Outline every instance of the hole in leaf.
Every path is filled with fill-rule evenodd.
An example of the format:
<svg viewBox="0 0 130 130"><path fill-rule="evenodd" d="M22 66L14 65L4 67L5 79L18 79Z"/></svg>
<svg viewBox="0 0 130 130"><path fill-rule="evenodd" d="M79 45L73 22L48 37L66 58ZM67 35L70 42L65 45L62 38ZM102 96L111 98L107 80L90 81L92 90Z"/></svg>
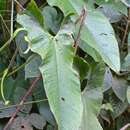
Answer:
<svg viewBox="0 0 130 130"><path fill-rule="evenodd" d="M64 101L65 101L65 98L61 97L61 100Z"/></svg>
<svg viewBox="0 0 130 130"><path fill-rule="evenodd" d="M23 125L21 125L21 128L24 129L26 127Z"/></svg>

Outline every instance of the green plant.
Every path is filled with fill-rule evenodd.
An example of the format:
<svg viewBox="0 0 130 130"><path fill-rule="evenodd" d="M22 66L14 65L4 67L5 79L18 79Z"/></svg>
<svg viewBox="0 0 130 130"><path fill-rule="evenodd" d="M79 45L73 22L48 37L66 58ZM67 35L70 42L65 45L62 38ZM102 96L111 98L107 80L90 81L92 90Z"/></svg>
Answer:
<svg viewBox="0 0 130 130"><path fill-rule="evenodd" d="M40 115L41 114L49 124L44 123L47 127L43 129L73 130L114 130L119 129L128 123L129 117L125 118L125 113L129 115L129 76L130 70L129 65L129 43L129 35L127 43L127 36L129 28L129 24L130 16L127 16L127 10L129 6L129 2L123 0L121 1L113 0L66 0L47 0L47 2L41 2L42 4L39 8L35 1L31 0L22 14L17 14L17 30L7 43L3 45L0 49L3 54L8 51L7 47L14 38L16 43L16 53L14 53L12 60L16 59L16 64L15 68L12 67L12 63L2 63L6 71L0 71L2 73L1 78L1 100L3 99L6 104L9 99L11 103L16 103L16 96L12 97L11 93L18 95L24 95L19 93L21 89L28 89L24 86L28 85L31 80L34 80L32 84L33 87L27 91L20 104L25 107L25 112L29 113L34 108L26 108L26 103L25 101L32 91L33 93L32 97L38 108L35 108L34 111L38 110ZM128 18L125 32L122 33L119 29L124 29L125 22L121 20L123 17ZM15 119L16 113L19 117L21 106L18 106L11 119ZM3 129L7 129L9 125L14 125L12 121ZM16 73L18 74L15 79L12 79L12 75ZM8 81L12 87L8 91ZM20 5L19 1L15 2ZM18 80L22 77L21 82ZM36 80L32 79L36 76ZM33 92L32 88L36 90ZM20 70L24 67L24 70ZM41 75L43 83L41 81ZM27 120L27 117L23 120ZM25 81L23 76L25 76Z"/></svg>

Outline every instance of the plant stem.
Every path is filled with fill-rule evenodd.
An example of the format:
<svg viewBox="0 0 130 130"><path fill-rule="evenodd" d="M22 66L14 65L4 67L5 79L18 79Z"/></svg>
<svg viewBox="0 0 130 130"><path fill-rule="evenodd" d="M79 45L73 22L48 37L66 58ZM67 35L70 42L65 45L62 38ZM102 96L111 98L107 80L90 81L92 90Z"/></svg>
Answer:
<svg viewBox="0 0 130 130"><path fill-rule="evenodd" d="M82 12L80 17L80 22L81 20L79 30L77 36L77 37L74 44L75 50L74 54L76 55L79 44L80 40L80 37L81 31L83 27L85 18L86 18L86 10L85 7L82 11ZM79 20L79 19L77 20L78 22ZM77 23L77 22L76 21L76 23Z"/></svg>
<svg viewBox="0 0 130 130"><path fill-rule="evenodd" d="M18 46L15 50L15 51L12 58L11 59L11 60L8 66L8 69L9 71L12 66L17 55L18 51Z"/></svg>
<svg viewBox="0 0 130 130"><path fill-rule="evenodd" d="M48 101L48 99L40 99L42 100L31 101L23 103L23 105L28 105L36 103L45 102L43 101ZM14 104L16 105L12 105L0 108L0 110L3 110L16 107L21 106L20 104Z"/></svg>
<svg viewBox="0 0 130 130"><path fill-rule="evenodd" d="M14 37L12 37L0 48L0 52L1 52L10 44Z"/></svg>
<svg viewBox="0 0 130 130"><path fill-rule="evenodd" d="M122 128L119 130L125 130L129 128L130 127L130 123L127 124Z"/></svg>
<svg viewBox="0 0 130 130"><path fill-rule="evenodd" d="M6 105L10 102L8 101L7 101L4 95L4 81L9 71L12 66L12 64L13 64L17 54L18 50L18 49L17 47L10 62L10 64L9 64L7 69L5 70L1 80L1 85L0 83L1 87L0 85L1 90L1 94L4 101Z"/></svg>
<svg viewBox="0 0 130 130"><path fill-rule="evenodd" d="M8 74L6 77L10 77L11 76L15 73L22 69L27 63L26 62L24 63L9 73Z"/></svg>
<svg viewBox="0 0 130 130"><path fill-rule="evenodd" d="M122 41L121 48L123 48L123 46L124 46L127 35L129 27L130 21L130 9L129 7L128 14L128 18L125 30L124 35Z"/></svg>
<svg viewBox="0 0 130 130"><path fill-rule="evenodd" d="M13 22L14 10L14 0L12 0L11 13L11 25L10 30L11 34L10 32L12 38L13 36Z"/></svg>
<svg viewBox="0 0 130 130"><path fill-rule="evenodd" d="M27 10L18 2L20 1L14 0L19 7L24 11Z"/></svg>
<svg viewBox="0 0 130 130"><path fill-rule="evenodd" d="M25 29L23 28L19 28L21 29L18 29L14 32L12 37L10 37L10 39L0 48L0 52L2 52L11 42L17 35L20 31L25 31Z"/></svg>
<svg viewBox="0 0 130 130"><path fill-rule="evenodd" d="M0 17L6 29L10 36L10 32L8 27L4 19L3 18L3 17L0 13Z"/></svg>

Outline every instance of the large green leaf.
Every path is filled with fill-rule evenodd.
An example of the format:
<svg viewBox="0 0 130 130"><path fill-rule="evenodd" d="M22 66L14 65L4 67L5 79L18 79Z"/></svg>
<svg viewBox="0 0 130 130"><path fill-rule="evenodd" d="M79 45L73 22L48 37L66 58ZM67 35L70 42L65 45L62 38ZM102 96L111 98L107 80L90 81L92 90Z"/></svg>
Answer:
<svg viewBox="0 0 130 130"><path fill-rule="evenodd" d="M96 118L97 110L96 113L95 115L93 108L94 110L96 106L96 110L98 105L98 108L101 104L100 100L102 99L102 96L100 92L95 89L94 90L87 92L86 91L83 95L83 100L84 108L82 121L81 128L80 130L103 130L101 126L98 121L97 116Z"/></svg>
<svg viewBox="0 0 130 130"><path fill-rule="evenodd" d="M58 124L59 130L78 130L81 122L82 114L82 109L83 111L82 104L80 87L80 83L78 73L74 70L73 65L74 51L72 47L72 42L73 42L69 36L69 35L62 33L57 34L55 38L51 36L42 29L39 24L37 24L35 20L34 20L30 17L26 15L20 15L22 16L18 16L18 22L27 30L28 34L28 41L30 41L29 47L30 47L33 52L38 53L41 57L43 59L44 63L40 68L43 78L45 90L49 101L50 107L55 117Z"/></svg>
<svg viewBox="0 0 130 130"><path fill-rule="evenodd" d="M120 68L120 61L118 44L116 39L114 35L114 32L108 20L102 13L97 11L93 11L87 10L87 16L85 20L85 26L82 31L81 35L81 39L87 44L88 44L92 47L100 54L103 59L114 71L119 72ZM60 8L61 8L65 15L68 15L70 13L74 13L78 15L82 15L81 14L84 4L83 0L47 0L50 5L54 6L54 5L59 7ZM95 29L96 27L96 31Z"/></svg>
<svg viewBox="0 0 130 130"><path fill-rule="evenodd" d="M91 12L93 11L89 12L85 21L85 26L81 34L81 39L87 43L85 44L89 44L92 47L100 54L103 59L114 71L119 72L120 68L120 60L118 44L116 39L114 35L114 32L110 24L109 25L109 21L105 18L103 14L97 11ZM96 27L96 32L95 30Z"/></svg>
<svg viewBox="0 0 130 130"><path fill-rule="evenodd" d="M82 106L80 94L80 86L79 79L77 74L72 67L73 60L72 49L70 45L67 45L71 41L62 41L61 39L64 39L63 35L60 39L50 41L51 42L50 45L45 48L48 51L44 57L45 66L44 64L40 69L43 75L44 79L45 89L47 93L48 97L50 101L51 107L53 112L56 116L56 119L59 125L59 129L62 130L66 130L70 129L73 130L77 130L79 126L79 124L81 120ZM61 43L66 43L66 45L64 45ZM68 119L68 115L69 113L69 117ZM44 48L43 51L44 52ZM70 114L71 112L71 116Z"/></svg>
<svg viewBox="0 0 130 130"><path fill-rule="evenodd" d="M93 65L94 67L92 69L91 75L88 81L88 83L85 90L84 91L82 96L83 104L84 105L82 121L81 126L81 130L102 130L102 128L99 122L98 121L97 117L99 113L101 106L103 97L102 92L103 81L105 72L105 68L103 64L99 64L97 65Z"/></svg>

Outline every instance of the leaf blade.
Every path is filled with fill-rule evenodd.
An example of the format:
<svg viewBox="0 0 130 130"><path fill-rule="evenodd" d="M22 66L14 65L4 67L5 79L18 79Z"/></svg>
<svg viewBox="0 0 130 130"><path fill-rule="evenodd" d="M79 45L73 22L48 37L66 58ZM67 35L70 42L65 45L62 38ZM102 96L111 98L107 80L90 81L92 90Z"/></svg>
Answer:
<svg viewBox="0 0 130 130"><path fill-rule="evenodd" d="M82 103L80 85L80 79L79 81L78 73L74 70L73 65L74 51L72 45L72 39L65 33L59 33L54 37L45 32L40 27L35 21L28 16L24 15L20 16L19 15L18 21L20 24L24 26L28 33L28 37L29 41L30 41L29 46L33 52L38 53L41 57L44 63L40 68L41 73L43 77L43 80L45 89L49 102L51 110L53 113L55 117L58 124L59 129L62 130L78 130L81 122L83 108ZM32 29L32 24L33 24L37 25L35 26L36 32L32 32L33 28ZM24 23L23 19L29 22L28 24ZM70 116L68 119L68 115ZM71 112L71 117L70 115Z"/></svg>
<svg viewBox="0 0 130 130"><path fill-rule="evenodd" d="M118 44L116 39L114 33L113 29L106 17L100 12L93 10L87 10L87 16L84 23L85 23L84 27L81 34L81 38L85 43L90 45L93 48L99 53L106 64L110 66L115 72L119 72L120 70L120 60ZM50 5L57 6L60 8L61 8L65 15L68 15L68 11L70 14L72 13L77 15L80 16L83 8L85 4L83 0L66 0L67 4L63 2L65 1L53 0L48 0L48 2ZM69 8L69 12L68 10ZM95 29L96 27L96 31Z"/></svg>

